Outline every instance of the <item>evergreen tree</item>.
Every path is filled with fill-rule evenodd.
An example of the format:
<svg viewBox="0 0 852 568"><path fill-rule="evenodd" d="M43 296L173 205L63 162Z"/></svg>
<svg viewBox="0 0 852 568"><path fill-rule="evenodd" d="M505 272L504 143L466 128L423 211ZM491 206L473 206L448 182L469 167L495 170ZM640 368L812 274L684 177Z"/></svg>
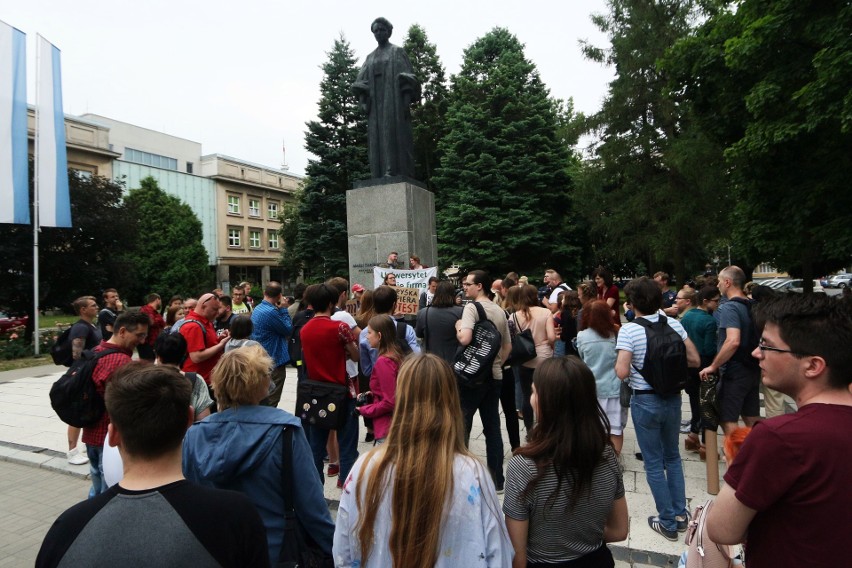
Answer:
<svg viewBox="0 0 852 568"><path fill-rule="evenodd" d="M173 294L194 295L205 289L212 289L213 280L207 253L202 243L202 224L190 206L174 196L165 193L154 178L149 176L140 181L140 188L131 190L124 200L129 214L140 226L139 234L126 241L126 259L135 268L136 280L123 292L134 303L143 301L146 294L154 292L167 296Z"/></svg>
<svg viewBox="0 0 852 568"><path fill-rule="evenodd" d="M616 73L600 111L589 119L589 128L598 136L592 158L585 163L578 189L579 201L591 227L597 262L614 267L636 267L640 261L653 271L659 269L673 271L680 282L689 271L702 269L706 256L703 246L711 234L717 235L718 200L725 189L720 148L694 129L690 106L679 99L679 93L670 89L671 78L659 63L674 44L690 32L693 19L700 13L695 0L667 0L652 2L641 0L609 0L609 14L593 16L593 21L610 39L610 48L602 49L584 43L583 49L587 58L615 67Z"/></svg>
<svg viewBox="0 0 852 568"><path fill-rule="evenodd" d="M428 188L434 191L432 177L440 162L440 156L438 152L439 143L445 132L445 120L448 93L446 83L445 70L438 57L435 45L429 42L425 30L417 24L413 24L409 29L403 44L417 78L421 83L422 99L412 106L412 115L416 179L425 182Z"/></svg>
<svg viewBox="0 0 852 568"><path fill-rule="evenodd" d="M579 276L582 264L582 251L573 216L568 148L560 142L557 104L552 100L533 63L525 58L522 44L507 29L495 28L466 49L461 71L453 77L447 119L447 133L440 144L441 164L434 182L438 190L437 221L440 256L448 262L458 262L466 269L484 268L496 274L512 270L531 273L552 265L567 277Z"/></svg>
<svg viewBox="0 0 852 568"><path fill-rule="evenodd" d="M281 233L285 248L282 259L286 269L295 273L302 271L307 280L321 280L329 276L348 274L348 246L346 212L346 191L352 188L353 182L369 177L366 118L359 109L357 99L350 90L358 75L354 53L342 34L328 54L328 60L322 66L324 74L320 85L321 97L318 103L318 120L306 122L308 129L305 135L305 148L317 158L309 160L306 170L306 177L294 208L284 208L282 220L285 226Z"/></svg>

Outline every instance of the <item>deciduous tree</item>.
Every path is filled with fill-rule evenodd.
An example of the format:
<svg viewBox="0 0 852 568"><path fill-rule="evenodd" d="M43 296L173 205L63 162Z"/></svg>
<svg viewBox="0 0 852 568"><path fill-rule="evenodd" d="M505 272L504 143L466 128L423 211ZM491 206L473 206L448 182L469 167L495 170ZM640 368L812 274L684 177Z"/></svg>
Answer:
<svg viewBox="0 0 852 568"><path fill-rule="evenodd" d="M213 274L209 265L208 255L202 243L202 224L189 205L177 198L164 192L153 177L148 177L140 181L140 188L132 189L124 200L128 213L138 224L138 230L125 236L126 255L127 261L135 269L136 279L126 287L124 293L132 303L141 303L148 293L155 292L167 297L173 294L195 295L206 289L211 289L213 284Z"/></svg>

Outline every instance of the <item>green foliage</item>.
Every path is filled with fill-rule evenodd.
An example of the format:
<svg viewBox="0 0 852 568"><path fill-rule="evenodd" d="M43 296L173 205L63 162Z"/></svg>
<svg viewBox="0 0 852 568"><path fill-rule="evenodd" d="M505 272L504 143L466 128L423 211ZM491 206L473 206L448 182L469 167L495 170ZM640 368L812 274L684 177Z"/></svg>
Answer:
<svg viewBox="0 0 852 568"><path fill-rule="evenodd" d="M19 359L25 357L30 357L34 355L33 343L31 339L27 339L27 334L23 328L11 328L0 336L0 360L10 360ZM44 334L40 335L40 353L43 354L49 353L58 336L55 332L49 332Z"/></svg>
<svg viewBox="0 0 852 568"><path fill-rule="evenodd" d="M73 228L42 227L39 233L39 305L43 307L67 307L76 298L85 295L100 297L102 290L109 287L122 288L134 279L134 267L125 264L122 257L125 246L136 235L135 220L128 215L122 201L122 185L103 177L95 176L83 176L69 169L69 190ZM3 291L0 305L13 311L28 313L33 323L33 229L31 225L0 224L0 256L3 268L0 272L0 287ZM31 159L30 164L30 204L33 200L33 176ZM29 329L26 336L31 337Z"/></svg>
<svg viewBox="0 0 852 568"><path fill-rule="evenodd" d="M305 142L305 148L317 158L309 160L306 170L307 176L294 207L285 207L281 216L283 226L281 234L284 245L282 261L286 269L296 272L302 270L307 280L335 275L348 274L348 246L346 216L346 191L352 188L353 182L369 177L366 119L359 110L356 97L349 91L357 76L356 59L348 43L342 35L334 45L322 67L324 74L320 85L321 95L318 105L318 121L308 121Z"/></svg>
<svg viewBox="0 0 852 568"><path fill-rule="evenodd" d="M609 14L593 16L593 21L610 39L610 47L604 50L584 43L583 50L588 58L615 67L616 76L610 84L602 109L587 121L588 128L598 136L593 155L583 166L578 187L578 204L590 226L595 248L596 263L631 272L642 261L652 270L663 269L674 272L680 282L686 274L702 270L706 255L703 245L715 229L718 208L715 203L724 191L721 148L694 127L691 107L683 102L678 91L670 89L670 73L661 63L672 46L680 39L689 36L691 22L699 15L697 3L689 0L650 2L639 0L609 0Z"/></svg>
<svg viewBox="0 0 852 568"><path fill-rule="evenodd" d="M743 243L751 261L772 261L778 268L801 276L806 280L848 264L852 247L852 194L848 192L852 118L852 12L849 1L745 0L734 8L722 9L699 28L694 37L678 46L672 64L681 74L681 89L696 108L702 129L725 147L725 162L732 184L730 225L736 242Z"/></svg>
<svg viewBox="0 0 852 568"><path fill-rule="evenodd" d="M195 295L206 289L212 289L212 275L208 262L208 255L202 243L202 225L190 206L179 199L164 192L153 177L148 177L140 181L140 188L131 190L125 199L128 212L138 223L139 231L126 241L126 257L129 264L134 266L137 278L124 292L131 302L141 304L148 293L155 292L167 298L172 294Z"/></svg>
<svg viewBox="0 0 852 568"><path fill-rule="evenodd" d="M447 119L447 132L440 144L441 165L434 180L437 188L437 225L440 256L448 262L458 262L466 269L484 268L496 274L511 270L533 273L548 266L556 267L566 277L580 276L583 255L572 206L572 181L568 174L570 161L568 149L560 138L557 105L551 98L533 63L525 58L522 44L508 30L496 28L466 48L461 71L453 77Z"/></svg>
<svg viewBox="0 0 852 568"><path fill-rule="evenodd" d="M424 181L429 189L435 191L432 177L440 162L439 144L445 132L445 118L448 102L448 92L446 83L445 70L438 57L435 45L429 42L425 30L417 24L413 24L409 29L403 44L417 78L421 83L422 97L411 109L413 129L416 179Z"/></svg>

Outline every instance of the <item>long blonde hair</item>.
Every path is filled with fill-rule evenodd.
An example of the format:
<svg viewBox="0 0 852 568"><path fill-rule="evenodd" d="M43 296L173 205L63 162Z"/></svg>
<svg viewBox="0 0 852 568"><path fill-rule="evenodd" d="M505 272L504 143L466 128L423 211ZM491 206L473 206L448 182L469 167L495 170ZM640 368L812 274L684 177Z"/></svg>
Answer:
<svg viewBox="0 0 852 568"><path fill-rule="evenodd" d="M362 555L362 564L366 564L374 543L374 527L378 510L389 484L393 485L391 508L391 529L389 544L393 567L433 567L438 559L441 530L449 499L453 491L453 468L456 455L472 456L464 445L464 430L456 381L450 367L443 359L431 354L409 356L400 368L397 381L396 404L390 430L385 444L371 451L366 457L362 471L375 459L375 465L366 477L366 490L356 492L357 506L361 513L356 529Z"/></svg>

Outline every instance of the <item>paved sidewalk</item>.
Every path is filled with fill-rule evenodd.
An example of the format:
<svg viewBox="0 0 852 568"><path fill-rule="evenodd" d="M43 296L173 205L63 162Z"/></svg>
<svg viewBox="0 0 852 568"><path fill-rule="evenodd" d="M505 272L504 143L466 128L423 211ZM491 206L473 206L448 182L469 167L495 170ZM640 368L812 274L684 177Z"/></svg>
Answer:
<svg viewBox="0 0 852 568"><path fill-rule="evenodd" d="M25 552L11 561L7 557L19 543L33 559L38 547L33 551L23 545L24 541L40 540L51 524L44 519L60 512L73 503L86 497L88 465L74 466L67 464L65 453L67 449L66 426L58 419L50 406L48 394L51 385L64 371L64 367L50 365L0 373L0 460L38 467L41 471L25 468L24 473L17 483L7 481L6 468L20 470L17 466L0 463L0 509L3 513L0 523L0 566L28 564L32 561L18 562ZM647 526L647 517L657 513L645 478L643 465L633 457L638 448L631 422L625 431L624 456L624 482L627 493L630 527L628 540L611 545L619 568L627 566L675 566L684 546L682 540L670 543ZM696 455L682 450L687 496L690 509L712 496L706 492L706 468ZM296 396L296 378L294 369L289 370L279 407L292 412ZM480 420L475 417L471 440L471 450L485 462L485 443ZM337 478L326 478L325 493L334 514L341 491L335 487ZM23 523L29 532L20 539L8 536L18 518L31 519ZM683 395L683 414L685 418L689 415L688 399ZM373 445L361 442L358 449L362 453L369 451ZM504 430L504 445L507 461L511 454ZM46 509L48 504L56 504L55 511ZM720 478L724 473L724 463L720 463ZM31 484L42 488L29 490ZM41 495L53 496L42 500ZM361 441L365 432L362 426Z"/></svg>

